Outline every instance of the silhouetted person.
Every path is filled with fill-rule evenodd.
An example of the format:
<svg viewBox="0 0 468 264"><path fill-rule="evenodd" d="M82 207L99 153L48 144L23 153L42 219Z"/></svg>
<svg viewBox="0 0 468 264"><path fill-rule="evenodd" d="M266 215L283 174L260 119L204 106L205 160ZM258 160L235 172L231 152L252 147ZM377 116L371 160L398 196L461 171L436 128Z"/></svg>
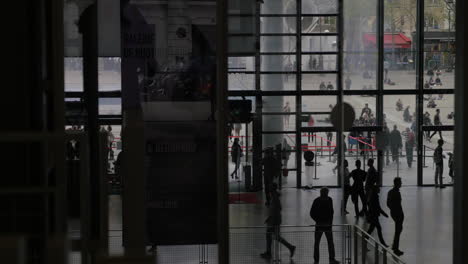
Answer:
<svg viewBox="0 0 468 264"><path fill-rule="evenodd" d="M390 146L392 154L392 160L393 162L398 161L399 151L401 149L402 145L402 138L399 130L398 130L396 125L394 125L394 129L390 132Z"/></svg>
<svg viewBox="0 0 468 264"><path fill-rule="evenodd" d="M325 187L320 190L320 197L316 198L313 203L310 211L310 215L312 219L316 222L315 237L314 248L314 259L315 263L318 263L320 258L319 254L320 252L320 240L324 232L326 237L328 246L329 258L329 263L333 263L335 264L339 263L335 258L335 251L333 239L332 226L334 212L333 207L333 202L332 198L328 196L329 190Z"/></svg>
<svg viewBox="0 0 468 264"><path fill-rule="evenodd" d="M326 86L327 90L334 90L334 86L330 83L332 82L328 82L327 87Z"/></svg>
<svg viewBox="0 0 468 264"><path fill-rule="evenodd" d="M386 126L384 126L382 134L383 144L383 153L385 157L385 163L383 164L389 165L390 161L389 157L390 151L390 132L388 127Z"/></svg>
<svg viewBox="0 0 468 264"><path fill-rule="evenodd" d="M295 252L296 247L289 243L284 238L280 236L280 227L282 219L281 210L282 210L281 203L279 198L280 194L278 192L278 187L276 183L271 184L271 197L272 199L269 208L268 218L264 221L267 225L266 242L266 251L260 255L262 258L271 259L271 250L272 240L275 239L286 247L290 250L290 257L292 258Z"/></svg>
<svg viewBox="0 0 468 264"><path fill-rule="evenodd" d="M440 120L440 109L436 109L436 114L434 116L434 126L441 126L442 124ZM440 139L443 139L442 134L442 132L440 131L434 131L429 137L430 140L436 133L439 133Z"/></svg>
<svg viewBox="0 0 468 264"><path fill-rule="evenodd" d="M379 199L380 187L378 186L374 186L371 191L369 200L369 204L368 219L370 225L368 230L368 234L372 234L372 233L376 227L377 229L378 235L380 243L384 245L382 246L388 247L383 238L382 231L382 229L379 221L379 217L381 214L388 218L388 214L381 208Z"/></svg>
<svg viewBox="0 0 468 264"><path fill-rule="evenodd" d="M449 171L449 175L451 178L451 183L454 183L454 164L453 153L448 153L449 157L448 163Z"/></svg>
<svg viewBox="0 0 468 264"><path fill-rule="evenodd" d="M264 189L266 200L265 206L269 206L270 205L271 197L271 190L274 178L280 173L281 167L277 167L282 163L278 160L277 160L274 154L274 150L271 146L265 150L265 156L262 161L263 165L263 171Z"/></svg>
<svg viewBox="0 0 468 264"><path fill-rule="evenodd" d="M400 98L399 98L396 103L396 110L398 111L402 111L403 109L403 104Z"/></svg>
<svg viewBox="0 0 468 264"><path fill-rule="evenodd" d="M400 191L402 184L401 178L397 177L394 180L394 187L388 192L387 199L387 205L390 210L390 214L395 223L395 229L394 238L392 246L392 249L397 256L401 256L404 252L399 249L400 236L403 228L404 214L402 207L402 200L401 196Z"/></svg>
<svg viewBox="0 0 468 264"><path fill-rule="evenodd" d="M413 167L412 166L413 156L413 151L415 143L415 136L413 132L408 128L406 128L406 137L405 146L407 162L409 168Z"/></svg>
<svg viewBox="0 0 468 264"><path fill-rule="evenodd" d="M365 195L364 190L364 182L366 179L366 172L360 168L361 166L361 162L360 160L356 160L355 164L357 168L353 170L350 174L350 178L354 179L353 180L352 189L352 202L354 203L355 211L355 215L356 217L363 216L367 210L367 204ZM360 198L363 205L362 211L360 213L359 208L359 198Z"/></svg>
<svg viewBox="0 0 468 264"><path fill-rule="evenodd" d="M404 111L403 116L405 122L410 122L412 121L412 117L409 110L410 106L407 106Z"/></svg>
<svg viewBox="0 0 468 264"><path fill-rule="evenodd" d="M286 138L283 139L282 149L282 153L283 167L286 168L287 168L288 163L291 153L291 147L287 142Z"/></svg>
<svg viewBox="0 0 468 264"><path fill-rule="evenodd" d="M443 183L443 159L446 157L444 156L442 147L444 143L445 142L441 139L438 140L438 145L434 151L434 155L435 171L435 187L445 188L445 187Z"/></svg>
<svg viewBox="0 0 468 264"><path fill-rule="evenodd" d="M368 167L367 176L365 184L365 192L368 199L372 189L374 186L378 185L378 175L377 171L374 166L374 159L370 158L367 163Z"/></svg>
<svg viewBox="0 0 468 264"><path fill-rule="evenodd" d="M242 154L242 149L239 143L239 138L235 138L233 145L232 143L231 152L232 161L235 165L235 168L233 172L231 174L231 178L234 178L238 179L238 170L240 165L240 161Z"/></svg>
<svg viewBox="0 0 468 264"><path fill-rule="evenodd" d="M345 214L349 214L349 212L347 210L347 204L349 197L352 193L352 189L350 183L350 173L348 168L349 166L348 161L345 159L343 162L344 170L343 168L344 186L344 212Z"/></svg>
<svg viewBox="0 0 468 264"><path fill-rule="evenodd" d="M347 136L343 135L343 139L342 143L343 147L343 155L345 155L347 151L346 137ZM335 157L334 158L333 163L336 163L339 149L338 151L338 147L337 145L334 149L333 153L330 155ZM338 168L338 163L332 170L333 173L335 173Z"/></svg>

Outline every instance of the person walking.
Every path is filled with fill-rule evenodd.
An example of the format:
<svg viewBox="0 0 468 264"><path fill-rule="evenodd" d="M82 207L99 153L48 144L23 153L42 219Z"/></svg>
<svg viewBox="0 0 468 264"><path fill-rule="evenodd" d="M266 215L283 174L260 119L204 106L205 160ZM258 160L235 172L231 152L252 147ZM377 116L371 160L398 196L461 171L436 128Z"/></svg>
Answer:
<svg viewBox="0 0 468 264"><path fill-rule="evenodd" d="M441 139L438 140L438 145L434 151L434 162L436 167L435 172L435 187L445 188L444 184L443 183L443 159L446 157L444 156L442 147L444 143L445 142Z"/></svg>
<svg viewBox="0 0 468 264"><path fill-rule="evenodd" d="M406 128L405 138L406 136L405 143L406 156L408 167L410 168L412 167L413 155L413 151L415 143L415 137L414 133L409 129L411 128Z"/></svg>
<svg viewBox="0 0 468 264"><path fill-rule="evenodd" d="M402 139L400 131L398 130L396 125L394 125L394 129L390 132L390 146L392 154L392 161L395 162L399 162L399 152L402 146Z"/></svg>
<svg viewBox="0 0 468 264"><path fill-rule="evenodd" d="M289 249L291 258L293 257L296 249L296 247L284 239L280 234L280 226L282 221L282 217L281 212L282 208L281 203L279 197L278 187L276 183L272 183L271 188L271 197L272 199L268 209L269 213L267 218L264 222L267 224L266 241L266 251L259 256L266 259L271 259L272 256L271 252L272 240L274 239Z"/></svg>
<svg viewBox="0 0 468 264"><path fill-rule="evenodd" d="M355 217L364 216L367 211L367 202L364 191L364 183L366 179L366 173L365 171L361 169L361 162L360 160L356 160L355 164L356 168L350 174L350 178L354 179L353 180L353 183L351 187L352 193L352 202L354 203L355 211ZM363 206L362 211L359 211L359 198L360 198Z"/></svg>
<svg viewBox="0 0 468 264"><path fill-rule="evenodd" d="M377 229L379 240L381 244L385 247L389 246L386 244L382 234L382 229L379 220L379 215L383 215L388 218L388 214L381 208L379 199L380 187L378 186L373 186L373 187L370 194L369 205L368 220L370 225L367 233L371 235L373 233L374 229Z"/></svg>
<svg viewBox="0 0 468 264"><path fill-rule="evenodd" d="M335 249L333 240L332 225L334 212L333 207L333 202L332 198L328 196L329 191L327 187L323 187L320 191L320 197L316 198L313 202L312 206L310 210L310 214L311 218L315 221L316 225L315 230L314 253L314 263L319 263L320 257L320 241L323 234L325 234L327 240L329 256L329 263L336 264L340 264L335 258Z"/></svg>
<svg viewBox="0 0 468 264"><path fill-rule="evenodd" d="M239 179L238 174L238 170L240 166L240 162L241 158L243 155L241 146L239 142L239 138L235 138L234 141L234 142L231 147L231 153L232 161L235 165L235 169L234 170L231 174L231 178Z"/></svg>
<svg viewBox="0 0 468 264"><path fill-rule="evenodd" d="M401 178L395 176L394 181L394 185L392 189L388 192L387 199L387 205L390 210L390 214L392 218L395 223L395 229L394 238L393 242L392 247L393 252L399 257L405 253L399 249L400 236L403 229L404 213L402 207L402 200L401 196L400 191L402 184Z"/></svg>
<svg viewBox="0 0 468 264"><path fill-rule="evenodd" d="M369 200L371 192L374 186L378 186L378 175L377 171L374 166L374 159L370 158L367 163L368 167L367 176L365 184L365 191L367 199L368 200Z"/></svg>
<svg viewBox="0 0 468 264"><path fill-rule="evenodd" d="M436 109L436 114L434 116L433 122L434 120L434 126L442 126L442 124L440 120L440 109ZM442 133L439 129L439 131L434 131L429 137L429 140L432 139L433 136L438 132L439 134L440 139L443 139Z"/></svg>

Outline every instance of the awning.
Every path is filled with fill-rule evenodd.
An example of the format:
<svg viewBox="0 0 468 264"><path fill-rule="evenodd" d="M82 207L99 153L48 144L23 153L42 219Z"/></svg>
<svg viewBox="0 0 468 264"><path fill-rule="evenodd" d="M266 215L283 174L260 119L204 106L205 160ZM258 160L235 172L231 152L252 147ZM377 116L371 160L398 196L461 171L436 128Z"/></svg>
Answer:
<svg viewBox="0 0 468 264"><path fill-rule="evenodd" d="M384 48L410 48L411 46L411 42L410 38L401 33L385 33L384 38ZM363 35L363 39L365 46L369 47L370 46L375 47L377 42L376 39L376 34L372 33L366 33Z"/></svg>

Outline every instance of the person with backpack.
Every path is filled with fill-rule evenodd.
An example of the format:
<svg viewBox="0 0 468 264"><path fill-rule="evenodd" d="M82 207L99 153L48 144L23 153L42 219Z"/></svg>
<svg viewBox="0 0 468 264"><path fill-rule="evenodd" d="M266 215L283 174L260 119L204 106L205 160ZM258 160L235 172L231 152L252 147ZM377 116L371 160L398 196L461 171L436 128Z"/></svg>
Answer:
<svg viewBox="0 0 468 264"><path fill-rule="evenodd" d="M438 145L434 151L434 161L436 169L435 170L435 187L438 188L445 188L444 184L443 183L443 159L446 157L444 156L442 147L444 143L445 142L441 139L438 140Z"/></svg>
<svg viewBox="0 0 468 264"><path fill-rule="evenodd" d="M320 241L323 234L325 234L327 240L329 257L329 263L336 264L340 264L335 258L335 250L333 238L332 225L334 212L333 207L333 202L332 198L328 196L329 191L327 187L323 187L320 191L320 196L314 200L310 210L310 214L311 218L315 221L316 225L315 229L314 252L314 262L318 263L320 259Z"/></svg>

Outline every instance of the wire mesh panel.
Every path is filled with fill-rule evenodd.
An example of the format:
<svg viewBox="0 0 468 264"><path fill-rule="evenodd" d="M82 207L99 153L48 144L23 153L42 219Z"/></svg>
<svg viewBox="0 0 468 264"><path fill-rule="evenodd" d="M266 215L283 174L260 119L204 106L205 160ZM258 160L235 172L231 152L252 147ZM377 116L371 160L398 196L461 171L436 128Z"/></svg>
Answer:
<svg viewBox="0 0 468 264"><path fill-rule="evenodd" d="M327 263L331 258L339 261L342 263L350 263L350 247L349 240L350 232L348 226L332 226L330 232L317 231L316 227L310 227L282 227L280 233L281 238L285 240L284 241L278 240L280 251L280 260L287 263L290 258L296 264L314 263L314 255L317 254L317 257L320 263ZM289 243L294 246L294 250L292 251L290 246L287 243ZM317 247L317 252L315 252L315 243L318 242ZM331 240L330 246L328 243L330 238ZM293 253L293 257L291 258L291 253ZM330 256L330 254L334 254L334 256ZM286 243L281 243L285 241Z"/></svg>
<svg viewBox="0 0 468 264"><path fill-rule="evenodd" d="M267 237L266 233L267 229L263 227L257 227L255 228L231 228L230 233L230 264L240 264L273 263L275 254L273 244L271 247L271 258L265 258L260 255L266 252L267 242Z"/></svg>

